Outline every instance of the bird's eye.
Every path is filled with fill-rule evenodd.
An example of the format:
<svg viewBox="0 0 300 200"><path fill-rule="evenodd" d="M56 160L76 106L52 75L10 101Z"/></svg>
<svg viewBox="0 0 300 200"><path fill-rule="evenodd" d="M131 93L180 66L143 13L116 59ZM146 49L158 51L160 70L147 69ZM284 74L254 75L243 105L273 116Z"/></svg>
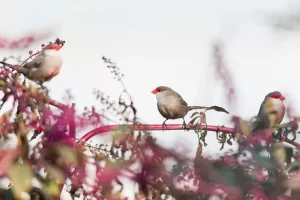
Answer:
<svg viewBox="0 0 300 200"><path fill-rule="evenodd" d="M158 89L157 92L160 92L162 90Z"/></svg>

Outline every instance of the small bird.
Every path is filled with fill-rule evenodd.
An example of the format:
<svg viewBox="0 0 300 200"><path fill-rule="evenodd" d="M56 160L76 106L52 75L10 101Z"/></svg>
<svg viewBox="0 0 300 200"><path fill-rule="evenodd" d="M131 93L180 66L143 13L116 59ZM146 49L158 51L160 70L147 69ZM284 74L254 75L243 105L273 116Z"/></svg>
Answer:
<svg viewBox="0 0 300 200"><path fill-rule="evenodd" d="M151 92L156 95L157 101L157 106L159 113L167 120L165 120L162 125L164 130L166 127L166 121L170 119L177 119L182 118L183 120L183 127L186 128L186 124L184 118L189 111L195 109L201 109L212 110L212 109L220 112L224 112L228 114L230 113L223 108L218 106L205 107L203 106L189 106L181 96L171 88L164 86L160 86L158 87Z"/></svg>
<svg viewBox="0 0 300 200"><path fill-rule="evenodd" d="M275 91L266 95L261 105L257 116L255 121L254 122L252 131L255 131L269 128L273 126L275 124L279 124L282 122L285 112L285 106L283 102L285 98L279 91Z"/></svg>
<svg viewBox="0 0 300 200"><path fill-rule="evenodd" d="M258 131L260 130L272 128L274 124L280 124L282 121L284 117L285 111L285 106L283 101L286 99L279 91L275 91L266 95L261 105L257 116L255 120L252 125L253 127L252 132ZM276 142L271 145L274 148L271 154L271 159L274 159L281 168L283 160L285 163L290 164L293 153L293 148L288 145L284 144L286 143L279 144ZM282 152L280 153L276 153L276 151L280 150ZM259 152L260 148L255 149ZM278 150L275 151L276 147ZM282 153L283 151L284 153L283 155Z"/></svg>
<svg viewBox="0 0 300 200"><path fill-rule="evenodd" d="M50 43L50 44L44 47L43 49L32 61L28 62L21 66L22 65L14 65L6 63L2 61L0 61L1 64L6 65L11 68L21 73L29 79L33 81L35 81L41 84L44 82L51 80L52 78L59 74L60 71L63 63L63 60L61 56L59 51L61 47L57 44L53 43Z"/></svg>

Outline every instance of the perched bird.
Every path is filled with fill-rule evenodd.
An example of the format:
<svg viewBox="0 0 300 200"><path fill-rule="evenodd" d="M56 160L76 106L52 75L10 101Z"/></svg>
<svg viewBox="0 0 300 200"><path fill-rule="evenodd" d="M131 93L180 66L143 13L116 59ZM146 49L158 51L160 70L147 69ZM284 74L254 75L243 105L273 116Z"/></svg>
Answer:
<svg viewBox="0 0 300 200"><path fill-rule="evenodd" d="M252 123L253 127L252 132L257 131L265 129L271 128L276 124L280 124L282 121L284 117L285 111L285 107L284 102L285 98L279 91L275 91L266 95L260 107L260 109L256 118L253 124ZM291 163L291 159L293 155L293 148L288 145L284 143L276 142L271 145L272 146L272 150L270 155L272 160L273 160L277 163L279 167L284 168L284 166L283 162L285 162L289 165ZM260 151L262 149L256 147L256 151Z"/></svg>
<svg viewBox="0 0 300 200"><path fill-rule="evenodd" d="M151 92L156 95L157 101L157 107L160 114L166 119L163 123L163 129L165 129L166 125L166 121L170 119L177 119L182 118L183 120L183 127L186 128L186 124L184 118L189 111L195 109L199 109L214 110L222 112L229 114L230 113L223 108L218 106L205 107L203 106L188 106L188 105L180 95L172 89L168 87L164 86L160 86L158 87Z"/></svg>
<svg viewBox="0 0 300 200"><path fill-rule="evenodd" d="M283 119L285 112L285 106L283 102L285 98L279 91L275 91L266 95L261 105L257 116L256 119L253 124L253 128L252 131L255 131L269 128L271 127L275 124L280 124Z"/></svg>
<svg viewBox="0 0 300 200"><path fill-rule="evenodd" d="M59 51L61 47L57 44L54 44L50 43L50 44L44 47L43 49L32 61L28 62L21 66L19 65L14 65L10 64L0 61L1 64L6 65L15 70L21 73L29 79L37 82L41 84L44 82L51 80L52 78L59 74L60 71L63 63L63 60L61 56Z"/></svg>

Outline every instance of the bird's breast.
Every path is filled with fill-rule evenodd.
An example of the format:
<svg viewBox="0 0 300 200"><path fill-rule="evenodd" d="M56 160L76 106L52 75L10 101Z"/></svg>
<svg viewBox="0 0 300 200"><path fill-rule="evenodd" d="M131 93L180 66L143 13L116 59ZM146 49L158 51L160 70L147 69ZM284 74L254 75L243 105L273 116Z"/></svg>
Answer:
<svg viewBox="0 0 300 200"><path fill-rule="evenodd" d="M43 67L45 71L48 75L53 74L57 75L59 72L62 66L63 62L62 58L60 57L53 57L49 56L45 58L45 63Z"/></svg>
<svg viewBox="0 0 300 200"><path fill-rule="evenodd" d="M47 56L45 59L45 63L46 67L55 68L59 66L60 67L62 66L63 62L63 61L62 57L58 56Z"/></svg>
<svg viewBox="0 0 300 200"><path fill-rule="evenodd" d="M179 104L180 106L180 102L177 100L178 99L171 96L164 96L166 97L159 98L157 99L159 104L166 107L166 108L170 109L178 107Z"/></svg>
<svg viewBox="0 0 300 200"><path fill-rule="evenodd" d="M63 62L62 58L57 56L46 56L43 62L40 67L36 68L32 68L31 72L30 70L29 78L36 81L48 81L50 80L60 72Z"/></svg>
<svg viewBox="0 0 300 200"><path fill-rule="evenodd" d="M161 115L167 119L174 119L181 118L185 116L187 112L187 107L181 104L181 102L177 99L173 97L167 97L169 96L165 97L160 99L158 99L158 104L157 102L158 109Z"/></svg>
<svg viewBox="0 0 300 200"><path fill-rule="evenodd" d="M268 101L266 107L266 112L269 113L274 113L276 115L275 119L276 123L281 123L281 122L283 119L285 112L285 108L284 104L281 100L277 99L270 99L269 103Z"/></svg>
<svg viewBox="0 0 300 200"><path fill-rule="evenodd" d="M53 69L54 70L50 73L51 74L45 77L45 81L49 81L50 80L54 77L59 74L61 67L62 66L57 66L57 67Z"/></svg>

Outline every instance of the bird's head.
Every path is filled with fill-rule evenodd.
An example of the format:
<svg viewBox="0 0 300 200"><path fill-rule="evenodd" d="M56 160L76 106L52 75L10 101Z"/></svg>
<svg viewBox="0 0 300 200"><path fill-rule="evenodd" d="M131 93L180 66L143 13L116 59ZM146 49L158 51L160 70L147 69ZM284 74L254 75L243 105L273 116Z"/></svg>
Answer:
<svg viewBox="0 0 300 200"><path fill-rule="evenodd" d="M56 56L60 55L59 49L60 51L61 47L61 46L57 44L54 44L50 43L49 45L45 46L43 50L43 54L46 56Z"/></svg>
<svg viewBox="0 0 300 200"><path fill-rule="evenodd" d="M151 93L156 95L157 98L163 97L164 95L171 91L172 91L172 89L168 87L164 86L159 86L153 90L152 91Z"/></svg>
<svg viewBox="0 0 300 200"><path fill-rule="evenodd" d="M264 113L267 113L269 118L270 122L278 123L282 123L281 122L284 116L285 110L285 106L283 102L285 99L285 97L279 92L277 90L266 95L264 102L265 106L264 107Z"/></svg>
<svg viewBox="0 0 300 200"><path fill-rule="evenodd" d="M266 95L266 98L271 98L273 100L278 100L282 101L286 99L285 98L279 91L275 91L273 92L272 92Z"/></svg>

